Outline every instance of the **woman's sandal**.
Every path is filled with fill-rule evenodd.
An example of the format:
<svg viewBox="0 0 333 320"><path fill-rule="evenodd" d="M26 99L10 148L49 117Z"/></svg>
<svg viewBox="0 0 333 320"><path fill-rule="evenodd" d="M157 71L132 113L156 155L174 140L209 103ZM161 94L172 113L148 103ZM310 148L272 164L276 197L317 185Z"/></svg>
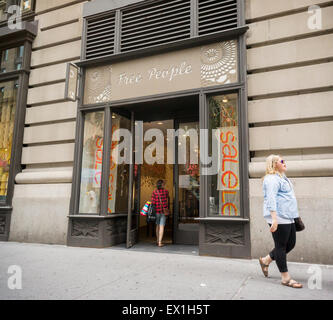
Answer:
<svg viewBox="0 0 333 320"><path fill-rule="evenodd" d="M264 264L261 257L260 256L259 261L260 265L263 273L265 277L268 277L268 269L269 265ZM267 268L266 270L264 269Z"/></svg>
<svg viewBox="0 0 333 320"><path fill-rule="evenodd" d="M299 283L296 281L292 279L290 279L286 282L281 282L282 285L294 288L301 288L303 287L301 283Z"/></svg>
<svg viewBox="0 0 333 320"><path fill-rule="evenodd" d="M158 243L158 247L163 247L165 245L162 243Z"/></svg>

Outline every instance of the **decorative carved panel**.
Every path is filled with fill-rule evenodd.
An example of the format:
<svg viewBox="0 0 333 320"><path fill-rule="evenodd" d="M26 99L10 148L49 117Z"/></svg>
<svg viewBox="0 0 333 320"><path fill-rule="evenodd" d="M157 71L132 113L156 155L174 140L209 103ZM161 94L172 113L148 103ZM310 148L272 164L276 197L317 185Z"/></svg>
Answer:
<svg viewBox="0 0 333 320"><path fill-rule="evenodd" d="M5 234L6 218L7 217L0 217L0 234Z"/></svg>
<svg viewBox="0 0 333 320"><path fill-rule="evenodd" d="M237 45L236 41L226 41L224 42L220 42L216 44L212 44L205 46L201 48L201 83L203 87L214 85L219 85L233 83L237 81Z"/></svg>
<svg viewBox="0 0 333 320"><path fill-rule="evenodd" d="M110 235L112 236L127 232L127 219L121 218L120 219L114 218L116 219L111 219L107 221L106 232Z"/></svg>
<svg viewBox="0 0 333 320"><path fill-rule="evenodd" d="M242 225L238 225L234 223L226 224L219 223L215 225L206 224L206 228L205 237L205 242L211 244L226 244L245 245L244 234Z"/></svg>
<svg viewBox="0 0 333 320"><path fill-rule="evenodd" d="M85 93L84 104L92 104L111 101L111 80L112 66L103 66L101 67L96 67L91 69L87 69L86 74L85 83L86 81L85 89Z"/></svg>
<svg viewBox="0 0 333 320"><path fill-rule="evenodd" d="M113 235L117 233L117 230L115 221L114 220L116 219L111 219L113 220L108 220L106 224L106 231L108 235Z"/></svg>
<svg viewBox="0 0 333 320"><path fill-rule="evenodd" d="M72 224L72 236L80 237L93 238L98 238L98 225L99 225L97 221L90 221L86 220L84 221L73 221Z"/></svg>

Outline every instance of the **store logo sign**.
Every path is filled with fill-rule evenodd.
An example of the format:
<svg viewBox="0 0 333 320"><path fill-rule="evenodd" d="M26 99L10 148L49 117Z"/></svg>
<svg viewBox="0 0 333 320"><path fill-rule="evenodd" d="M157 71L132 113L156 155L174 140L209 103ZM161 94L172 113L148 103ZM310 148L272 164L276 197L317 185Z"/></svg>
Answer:
<svg viewBox="0 0 333 320"><path fill-rule="evenodd" d="M75 64L71 63L67 63L66 75L65 90L65 100L70 101L76 101L77 99L77 89L78 85L79 69Z"/></svg>
<svg viewBox="0 0 333 320"><path fill-rule="evenodd" d="M238 82L237 61L237 40L230 40L192 48L149 56L121 62L110 65L106 65L88 68L85 74L84 104L90 104L103 103L107 102L168 93L205 87L230 84Z"/></svg>
<svg viewBox="0 0 333 320"><path fill-rule="evenodd" d="M122 73L119 76L117 81L118 85L130 85L137 84L143 81L152 81L165 80L170 82L174 80L176 77L180 77L184 75L191 74L193 70L192 65L185 61L177 65L172 65L166 68L162 68L155 66L151 68L144 73L136 73L132 74Z"/></svg>

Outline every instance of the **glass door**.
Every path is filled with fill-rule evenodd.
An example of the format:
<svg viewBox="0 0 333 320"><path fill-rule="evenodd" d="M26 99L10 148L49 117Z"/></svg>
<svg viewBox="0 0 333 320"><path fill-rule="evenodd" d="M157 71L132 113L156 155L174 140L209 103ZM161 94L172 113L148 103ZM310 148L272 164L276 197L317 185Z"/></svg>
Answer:
<svg viewBox="0 0 333 320"><path fill-rule="evenodd" d="M175 128L178 133L176 136L175 147L174 185L175 190L174 209L174 243L179 244L188 244L197 245L199 242L199 221L194 219L199 217L200 183L200 179L199 162L200 158L199 151L199 121L195 119L192 121L175 121Z"/></svg>
<svg viewBox="0 0 333 320"><path fill-rule="evenodd" d="M108 209L109 213L123 214L127 214L127 230L126 247L128 248L133 246L138 241L138 216L136 213L134 199L135 190L134 175L134 152L133 148L134 134L134 114L123 110L119 111L112 109L112 121L111 119L112 133L109 181L108 204Z"/></svg>

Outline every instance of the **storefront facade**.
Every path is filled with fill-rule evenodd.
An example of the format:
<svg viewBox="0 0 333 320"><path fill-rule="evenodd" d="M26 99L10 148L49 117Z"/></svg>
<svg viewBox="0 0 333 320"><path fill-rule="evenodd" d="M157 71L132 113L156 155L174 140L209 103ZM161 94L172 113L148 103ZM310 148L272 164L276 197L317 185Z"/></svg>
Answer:
<svg viewBox="0 0 333 320"><path fill-rule="evenodd" d="M4 137L0 194L4 199L0 215L0 240L95 247L103 247L127 243L128 247L145 240L154 241L152 231L137 212L149 198L155 182L161 178L166 180L171 200L171 213L165 238L168 244L196 244L201 254L231 257L257 258L271 249L272 239L262 215L262 179L265 168L265 158L270 154L280 154L287 160L288 174L294 185L300 213L307 227L306 232L298 233L297 246L288 257L290 261L333 264L331 250L332 236L327 228L332 222L333 195L332 108L333 7L331 1L321 0L262 1L258 0L232 1L199 0L193 1L135 1L95 0L13 1L1 2L0 12L1 58L1 80L3 113L2 132ZM122 141L113 140L113 133L117 128L125 130L134 143L127 152L129 164L115 164L113 154ZM26 24L22 31L5 35L7 7L20 4L24 20L35 25ZM212 129L220 129L219 170L211 175L204 175L213 154ZM183 134L197 132L193 142L197 163L188 162L191 139L167 134L181 129ZM164 163L146 163L146 154L155 161L163 157ZM164 138L165 152L157 154ZM68 63L72 64L72 79L66 68ZM75 94L75 78L77 73L79 86ZM10 141L14 152L8 157Z"/></svg>
<svg viewBox="0 0 333 320"><path fill-rule="evenodd" d="M199 253L220 256L251 257L248 208L247 138L245 44L244 8L241 1L216 2L198 1L171 1L167 3L158 1L132 1L122 7L101 2L101 7L87 3L84 8L84 44L82 48L82 60L78 64L81 70L75 165L68 239L68 245L101 247L124 242L130 247L139 241L140 218L139 213L142 203L142 187L140 174L144 167L143 155L145 151L138 140L140 123L169 120L174 122L173 128L178 129L183 125L195 122L200 146L201 161L193 164L197 174L189 174L189 159L179 164L180 137L173 137L173 150L176 160L172 167L172 174L168 179L172 189L172 243L199 245ZM114 140L113 133L118 128L127 129L131 132L133 140L129 153L132 160L128 165L117 165L111 154L119 142ZM224 165L211 174L201 174L213 166L207 161L212 155L212 130L221 129L221 143L217 161ZM206 12L212 11L229 16L229 23L223 22ZM197 207L190 215L187 209L192 198L197 200ZM162 176L152 174L149 178L154 185ZM204 20L204 24L199 24L199 17ZM195 180L195 186L190 183L190 179ZM110 47L110 38L115 41ZM202 137L206 129L208 136ZM105 52L112 53L106 57Z"/></svg>

